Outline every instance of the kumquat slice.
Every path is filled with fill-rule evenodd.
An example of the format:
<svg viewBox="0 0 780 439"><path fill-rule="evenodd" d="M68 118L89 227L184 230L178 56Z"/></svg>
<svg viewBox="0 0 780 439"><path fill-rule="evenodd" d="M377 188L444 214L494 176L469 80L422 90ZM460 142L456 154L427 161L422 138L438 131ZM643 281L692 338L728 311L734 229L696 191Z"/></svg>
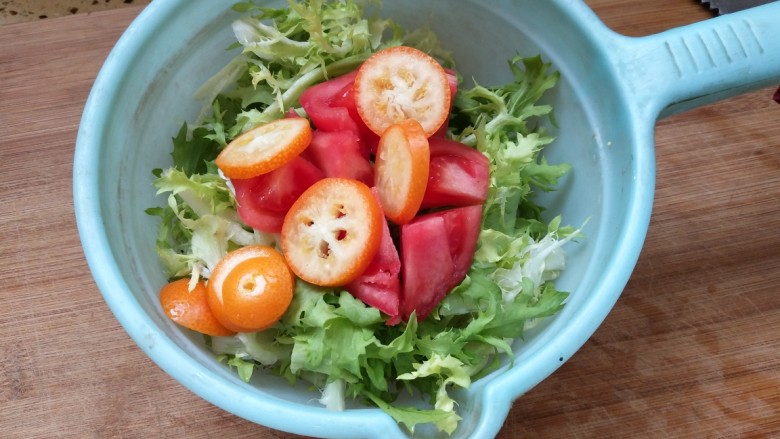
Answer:
<svg viewBox="0 0 780 439"><path fill-rule="evenodd" d="M382 233L383 221L381 208L367 185L356 180L340 178L324 178L306 190L293 205L285 217L281 235L282 249L290 267L301 279L319 286L338 286L347 284L364 272L378 251Z"/></svg>
<svg viewBox="0 0 780 439"><path fill-rule="evenodd" d="M215 336L227 336L234 335L235 331L228 329L218 321L208 305L207 296L207 290L204 282L199 281L191 292L189 288L189 279L185 278L168 283L161 289L159 299L164 312L174 322L182 326L200 333Z"/></svg>
<svg viewBox="0 0 780 439"><path fill-rule="evenodd" d="M396 224L405 224L414 218L421 206L427 186L429 173L430 153L428 140L421 126L416 120L409 119L390 126L380 138L375 161L375 184L385 215Z"/></svg>
<svg viewBox="0 0 780 439"><path fill-rule="evenodd" d="M227 178L244 179L251 178L275 170L299 155L311 142L312 130L307 119L298 117L280 119L254 128L240 135L234 139L220 152L215 161L217 166Z"/></svg>
<svg viewBox="0 0 780 439"><path fill-rule="evenodd" d="M276 323L283 315L291 303L294 289L294 277L290 271L284 258L279 252L270 246L255 245L241 248L228 253L215 265L208 283L208 300L216 318L226 327L238 332L254 332L266 329Z"/></svg>
<svg viewBox="0 0 780 439"><path fill-rule="evenodd" d="M359 69L354 84L355 101L358 113L367 126L380 137L389 126L407 119L415 119L420 123L428 137L435 133L448 118L451 104L451 92L448 77L442 66L433 58L420 50L405 46L396 46L378 51L364 62Z"/></svg>

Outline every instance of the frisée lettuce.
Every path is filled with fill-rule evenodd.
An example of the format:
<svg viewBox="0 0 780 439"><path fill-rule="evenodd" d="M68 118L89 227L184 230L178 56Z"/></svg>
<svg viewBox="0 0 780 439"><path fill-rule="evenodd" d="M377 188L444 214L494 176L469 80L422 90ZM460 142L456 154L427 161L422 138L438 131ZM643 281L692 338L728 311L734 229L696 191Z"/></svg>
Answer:
<svg viewBox="0 0 780 439"><path fill-rule="evenodd" d="M540 152L555 139L544 129L544 120L552 115L552 108L538 102L556 83L559 75L539 57L515 57L507 63L514 80L502 86L459 88L454 103L447 135L482 152L490 161L490 186L475 257L468 275L425 320L419 322L413 314L409 321L389 326L381 313L339 288L322 288L297 280L291 305L278 324L261 332L207 339L217 358L236 370L242 379L249 381L256 368L267 368L293 383L301 379L322 390L321 405L343 411L347 400L360 400L379 407L412 432L418 424L432 424L442 432L453 433L460 419L452 388L468 388L472 381L501 367L501 357L513 361L512 340L522 339L526 329L539 319L553 315L563 307L568 293L558 291L552 282L566 265L562 246L579 235L579 230L562 225L559 216L548 222L542 221L542 208L534 202L535 191L553 190L570 168L565 164L548 164ZM196 97L204 101L204 109L193 125L183 124L173 140L172 167L154 170L156 192L167 197L165 205L146 210L160 219L156 245L165 273L171 278L207 279L216 262L229 250L252 244L278 245L278 236L251 229L242 223L236 212L234 190L214 165L214 159L230 140L250 128L282 117L291 110L304 115L296 101L305 88L353 70L378 49L401 44L414 46L436 57L444 66L453 67L451 59L434 34L427 30L406 31L390 19L366 18L363 4L357 1L291 0L287 8L265 8L246 2L233 7L244 15L232 25L240 53L200 88ZM400 406L399 397L406 393L426 398L429 405Z"/></svg>

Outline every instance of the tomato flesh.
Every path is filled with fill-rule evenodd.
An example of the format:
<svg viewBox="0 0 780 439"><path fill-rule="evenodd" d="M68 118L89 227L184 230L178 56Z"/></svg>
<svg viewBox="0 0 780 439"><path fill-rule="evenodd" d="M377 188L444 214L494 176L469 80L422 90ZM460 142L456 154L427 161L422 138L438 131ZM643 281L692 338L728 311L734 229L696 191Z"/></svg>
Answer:
<svg viewBox="0 0 780 439"><path fill-rule="evenodd" d="M259 208L276 212L286 212L303 191L320 179L324 178L324 175L317 166L302 157L298 156L282 167L268 173L248 179L232 179L231 181L236 191L236 196L241 198L245 202L250 202Z"/></svg>
<svg viewBox="0 0 780 439"><path fill-rule="evenodd" d="M362 145L359 137L356 133L348 130L340 131L317 131L313 133L312 141L306 152L307 157L328 177L351 178L367 184L372 184L374 177L374 170Z"/></svg>
<svg viewBox="0 0 780 439"><path fill-rule="evenodd" d="M316 129L324 131L346 131L359 132L358 125L350 115L348 110L341 106L334 106L333 102L345 87L351 87L358 72L354 72L346 74L310 87L301 94L299 102Z"/></svg>
<svg viewBox="0 0 780 439"><path fill-rule="evenodd" d="M449 291L453 270L453 263L443 218L439 216L432 216L419 218L401 227L401 242L402 276L403 280L401 310L404 318L408 319L415 311L418 321L422 321L433 309Z"/></svg>
<svg viewBox="0 0 780 439"><path fill-rule="evenodd" d="M391 235L387 221L382 217L382 233L378 252L364 272L344 288L351 294L366 304L379 310L390 316L387 323L394 324L400 322L400 302L401 288L399 275L401 270L401 263L398 251ZM372 192L378 202L378 195L373 187Z"/></svg>
<svg viewBox="0 0 780 439"><path fill-rule="evenodd" d="M348 131L354 133L358 136L362 152L367 158L374 153L380 137L371 131L362 120L357 111L354 98L354 80L358 71L354 71L339 77L334 78L309 88L301 96L299 101L317 130L327 132L335 132Z"/></svg>
<svg viewBox="0 0 780 439"><path fill-rule="evenodd" d="M451 289L461 282L468 272L473 261L480 230L482 215L482 205L477 205L463 207L445 210L431 215L439 215L443 218L445 230L453 263L453 269L451 280Z"/></svg>
<svg viewBox="0 0 780 439"><path fill-rule="evenodd" d="M362 144L366 152L371 155L375 154L379 143L380 136L372 131L365 123L359 114L355 100L354 78L353 82L345 85L342 90L337 93L332 99L331 104L334 107L341 107L346 108L351 118L355 121Z"/></svg>
<svg viewBox="0 0 780 439"><path fill-rule="evenodd" d="M406 320L415 311L418 320L423 320L448 293L453 288L459 284L467 274L473 260L480 229L482 208L480 204L466 207L460 207L419 216L409 223L401 226L402 291L401 300L401 313Z"/></svg>
<svg viewBox="0 0 780 439"><path fill-rule="evenodd" d="M426 190L422 202L422 207L427 208L453 206L465 206L475 204L482 204L487 198L489 187L490 172L489 161L486 156L477 150L461 143L451 140L434 136L429 139L430 165Z"/></svg>
<svg viewBox="0 0 780 439"><path fill-rule="evenodd" d="M314 164L298 155L288 163L277 169L266 174L247 179L232 179L231 182L234 186L238 213L243 222L253 228L271 233L278 233L281 229L285 213L299 196L310 186L325 176Z"/></svg>
<svg viewBox="0 0 780 439"><path fill-rule="evenodd" d="M251 228L268 233L280 233L284 219L284 213L262 209L247 203L238 206L238 214L242 221Z"/></svg>

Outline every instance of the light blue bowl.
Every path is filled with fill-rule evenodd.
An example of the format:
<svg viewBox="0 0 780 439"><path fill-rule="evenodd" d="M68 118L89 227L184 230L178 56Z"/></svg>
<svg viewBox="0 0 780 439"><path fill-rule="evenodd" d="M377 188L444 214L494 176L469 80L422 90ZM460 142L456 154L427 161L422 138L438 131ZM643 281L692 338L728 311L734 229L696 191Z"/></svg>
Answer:
<svg viewBox="0 0 780 439"><path fill-rule="evenodd" d="M453 438L488 438L498 434L513 401L552 373L588 340L618 299L636 263L648 227L655 183L653 132L657 118L768 85L780 83L780 2L643 38L629 38L610 32L584 4L577 0L433 1L385 0L385 13L409 27L430 23L453 53L461 71L487 85L508 80L505 60L516 54L541 54L562 73L562 83L551 98L559 125L558 140L546 153L550 162L571 162L575 171L562 182L561 189L543 199L551 214L562 214L566 224L579 225L589 218L584 242L568 246L568 267L558 283L560 289L573 292L564 310L515 346L516 366L481 379L458 397L463 419ZM165 371L201 397L234 414L272 428L310 436L349 438L403 437L405 433L380 410L354 407L342 412L329 411L312 402L317 396L303 387L293 388L273 376L259 374L247 385L215 360L199 338L171 323L160 310L156 294L165 281L154 248L156 222L143 211L156 203L150 170L170 164L171 140L183 120L193 120L200 106L190 98L197 87L233 55L224 50L231 42L232 1L154 0L129 28L109 56L89 96L78 135L74 168L74 195L78 226L88 263L109 307L133 339ZM436 437L431 430L419 429L416 437Z"/></svg>

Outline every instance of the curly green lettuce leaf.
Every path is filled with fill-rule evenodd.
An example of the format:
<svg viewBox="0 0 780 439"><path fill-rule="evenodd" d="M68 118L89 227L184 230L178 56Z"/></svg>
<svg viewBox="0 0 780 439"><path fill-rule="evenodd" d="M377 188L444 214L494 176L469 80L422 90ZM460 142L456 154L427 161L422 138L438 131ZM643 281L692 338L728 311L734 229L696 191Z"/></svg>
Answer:
<svg viewBox="0 0 780 439"><path fill-rule="evenodd" d="M467 117L470 125L476 127L483 124L489 135L502 137L510 141L517 135L527 135L532 133L536 126L531 126L528 122L535 122L538 117L550 115L553 107L538 103L544 94L555 86L560 76L558 72L549 72L551 65L543 61L541 56L523 57L518 55L509 60L509 67L513 76L513 81L497 87L486 87L478 85L456 96L455 104L461 116ZM467 135L462 141L473 144L473 137Z"/></svg>
<svg viewBox="0 0 780 439"><path fill-rule="evenodd" d="M167 274L170 278L190 275L193 283L201 277L208 277L211 270L229 249L252 244L273 242L273 238L260 232L247 230L236 213L234 197L230 191L225 180L218 175L209 173L187 175L179 169L171 168L156 172L157 177L154 182L158 195L167 195L167 206L147 209L147 213L158 216L163 220L158 229L156 247Z"/></svg>
<svg viewBox="0 0 780 439"><path fill-rule="evenodd" d="M398 423L406 427L413 434L416 426L422 424L433 424L441 431L451 434L457 426L459 419L458 415L451 411L435 409L423 409L415 407L406 406L400 407L387 402L371 394L366 394L366 397L373 403L394 419Z"/></svg>
<svg viewBox="0 0 780 439"><path fill-rule="evenodd" d="M455 100L454 119L461 126L456 135L457 139L478 149L489 158L491 175L488 199L484 206L483 229L492 229L511 234L526 221L535 221L538 226L543 226L540 220L541 208L532 201L534 188L545 191L553 190L557 186L558 180L570 170L569 164L550 165L541 155L543 148L555 140L544 128L543 118L552 116L552 107L537 103L547 91L554 87L559 78L558 72L550 72L550 64L543 61L540 56L525 58L518 56L510 60L508 64L515 80L502 86L488 87L478 85L458 93Z"/></svg>
<svg viewBox="0 0 780 439"><path fill-rule="evenodd" d="M481 245L475 254L474 266L488 270L491 278L500 289L505 302L510 302L524 290L538 291L545 282L555 280L565 267L565 254L562 246L581 235L581 229L574 230L570 227L560 227L561 217L556 217L549 224L546 233L539 239L534 238L536 234L522 229L511 235L494 229L483 229L480 234Z"/></svg>
<svg viewBox="0 0 780 439"><path fill-rule="evenodd" d="M215 173L210 173L187 175L184 171L174 168L170 168L156 172L156 178L153 184L157 189L157 195L167 194L178 198L175 204L179 210L191 211L195 216L201 216L209 214L220 215L233 220L238 219L234 209L234 199L225 180Z"/></svg>
<svg viewBox="0 0 780 439"><path fill-rule="evenodd" d="M189 127L185 121L180 128L176 136L172 139L173 145L173 150L171 154L175 167L180 170L187 176L195 174L202 174L206 172L206 166L207 162L215 159L217 154L217 150L212 140L208 138L209 132L207 129L200 127L190 132Z"/></svg>
<svg viewBox="0 0 780 439"><path fill-rule="evenodd" d="M308 87L323 81L352 71L373 53L383 48L402 44L413 45L448 64L452 63L451 54L443 50L435 34L425 27L406 33L395 21L374 16L366 17L366 7L372 3L353 0L339 1L307 0L301 1L288 0L288 8L267 8L248 2L239 3L233 8L245 14L231 25L241 53L224 68L199 89L196 96L206 99L208 104L219 95L240 100L243 110L236 119L234 125L225 129L229 139L254 126L280 118L297 103L300 96Z"/></svg>
<svg viewBox="0 0 780 439"><path fill-rule="evenodd" d="M223 354L216 357L217 361L226 363L231 368L235 369L240 379L246 382L249 382L255 369L255 362L233 355Z"/></svg>
<svg viewBox="0 0 780 439"><path fill-rule="evenodd" d="M397 380L411 380L424 377L434 377L438 386L435 399L434 409L447 414L440 419L436 420L435 424L439 430L451 434L457 426L461 418L455 411L455 401L448 395L447 386L453 384L463 388L468 388L471 383L470 372L463 362L451 355L443 356L435 354L421 362L423 363L414 363L415 371L398 375Z"/></svg>
<svg viewBox="0 0 780 439"><path fill-rule="evenodd" d="M265 8L250 2L239 3L233 8L245 14L231 25L241 51L240 55L199 90L198 96L213 98L220 94L241 99L244 110L236 125L229 130L231 135L236 135L253 126L279 118L296 103L301 93L307 88L321 81L352 71L370 55L384 45L401 43L402 31L395 22L376 18L364 18L364 3L351 0L340 2L316 0L288 1L288 8ZM388 41L382 38L387 34L392 35Z"/></svg>

